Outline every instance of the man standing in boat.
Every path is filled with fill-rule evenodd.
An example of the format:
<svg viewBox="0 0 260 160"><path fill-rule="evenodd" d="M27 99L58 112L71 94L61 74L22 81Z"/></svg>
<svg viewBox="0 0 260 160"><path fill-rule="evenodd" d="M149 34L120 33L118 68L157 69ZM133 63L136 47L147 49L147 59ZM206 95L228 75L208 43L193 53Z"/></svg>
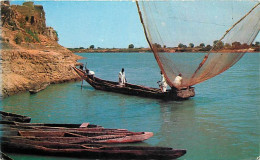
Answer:
<svg viewBox="0 0 260 160"><path fill-rule="evenodd" d="M182 74L180 73L175 79L173 83L174 83L175 86L179 91L181 86L182 80Z"/></svg>
<svg viewBox="0 0 260 160"><path fill-rule="evenodd" d="M167 84L164 76L161 70L160 74L161 72L161 81L157 82L158 83L160 88L162 92L166 92L167 86Z"/></svg>
<svg viewBox="0 0 260 160"><path fill-rule="evenodd" d="M124 86L126 82L125 71L124 73L124 68L122 68L122 69L119 73L119 84L120 86Z"/></svg>

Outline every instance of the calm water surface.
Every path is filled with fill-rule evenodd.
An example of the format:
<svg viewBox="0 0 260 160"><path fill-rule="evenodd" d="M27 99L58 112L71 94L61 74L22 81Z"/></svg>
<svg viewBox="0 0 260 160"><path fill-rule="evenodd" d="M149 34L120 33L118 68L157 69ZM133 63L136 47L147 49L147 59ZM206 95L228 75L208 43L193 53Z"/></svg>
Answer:
<svg viewBox="0 0 260 160"><path fill-rule="evenodd" d="M154 132L154 136L143 143L136 144L134 145L162 146L183 149L187 149L187 154L179 159L196 160L255 160L259 153L259 109L260 105L259 80L259 53L253 54L246 54L237 64L227 71L222 74L200 84L196 85L196 96L187 101L175 102L176 101L165 102L160 100L148 99L100 91L95 90L85 82L81 91L81 82L77 82L53 85L50 86L45 90L34 95L28 93L24 93L9 97L1 100L1 110L12 112L32 117L32 122L47 123L76 123L89 122L109 128L123 128L135 131L149 131ZM136 53L101 53L97 54L84 53L80 55L88 58L80 61L84 63L88 61L88 68L95 71L96 76L109 80L117 81L118 72L124 67L126 72L127 81L131 83L144 85L153 87L157 87L156 83L160 78L159 69L151 53L140 54ZM66 158L31 156L26 155L10 154L10 156L16 160L29 159L68 159Z"/></svg>

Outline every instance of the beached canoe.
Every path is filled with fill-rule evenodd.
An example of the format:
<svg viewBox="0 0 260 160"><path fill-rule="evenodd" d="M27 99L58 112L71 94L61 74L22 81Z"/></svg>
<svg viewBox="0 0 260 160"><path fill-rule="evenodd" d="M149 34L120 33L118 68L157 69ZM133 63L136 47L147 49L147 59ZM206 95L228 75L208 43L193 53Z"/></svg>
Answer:
<svg viewBox="0 0 260 160"><path fill-rule="evenodd" d="M131 83L125 83L125 86L121 86L116 82L104 80L99 78L95 76L96 77L86 75L84 70L79 69L75 67L72 67L80 77L86 81L94 88L98 90L113 92L130 95L145 97L162 99L169 100L183 100L195 96L195 92L193 87L185 88L187 89L175 90L167 90L167 92L162 92L160 89L156 88L152 88L139 85L129 84Z"/></svg>
<svg viewBox="0 0 260 160"><path fill-rule="evenodd" d="M11 121L0 121L0 124L4 124L2 125L10 128L25 129L36 129L41 130L39 129L52 130L85 130L87 129L100 130L104 128L102 126L88 123L76 124L67 124L43 123L23 123Z"/></svg>
<svg viewBox="0 0 260 160"><path fill-rule="evenodd" d="M157 147L135 146L109 146L89 144L70 144L53 142L39 141L34 141L26 139L20 138L15 138L11 139L2 138L2 146L4 151L8 152L17 153L34 154L54 156L72 157L87 158L95 158L102 159L100 158L121 159L173 159L178 158L186 154L186 150L182 149L176 149L165 147Z"/></svg>
<svg viewBox="0 0 260 160"><path fill-rule="evenodd" d="M20 137L33 140L40 141L60 142L73 143L110 143L108 144L117 143L128 143L141 142L148 139L153 136L153 132L128 132L130 131L124 132L94 132L76 131L72 132L56 131L18 131L18 136L14 136L9 138L16 138L20 136Z"/></svg>
<svg viewBox="0 0 260 160"><path fill-rule="evenodd" d="M36 129L84 129L97 128L95 129L99 128L103 128L102 126L88 123L76 124L63 124L47 123L20 123L14 122L13 125L16 125L12 127L16 127L15 126L18 128L26 128L31 129L29 128Z"/></svg>
<svg viewBox="0 0 260 160"><path fill-rule="evenodd" d="M118 134L130 135L143 134L143 132L133 132L129 131L126 129L117 129L105 128L101 126L87 123L79 124L55 124L35 123L21 123L9 121L0 121L0 124L2 124L1 131L2 129L3 133L8 132L15 132L11 135L18 135L19 131L24 134L28 133L29 134L41 135L42 136L46 135L55 136L54 134L59 133L75 133L84 136L89 136L87 137L102 135L120 135ZM79 127L77 128L72 128L74 127Z"/></svg>
<svg viewBox="0 0 260 160"><path fill-rule="evenodd" d="M79 124L56 124L34 123L23 123L11 121L0 121L2 125L1 132L2 132L1 141L1 146L3 151L15 153L19 153L34 154L72 157L89 158L134 159L170 159L177 158L185 154L187 150L175 150L171 148L161 147L145 147L129 146L104 146L103 144L109 145L116 144L128 143L141 142L153 136L153 132L132 132L125 129L116 129L104 128L100 126L87 123Z"/></svg>
<svg viewBox="0 0 260 160"><path fill-rule="evenodd" d="M7 112L1 111L0 110L1 118L2 118L1 121L12 121L25 123L29 123L31 121L31 117L21 115Z"/></svg>

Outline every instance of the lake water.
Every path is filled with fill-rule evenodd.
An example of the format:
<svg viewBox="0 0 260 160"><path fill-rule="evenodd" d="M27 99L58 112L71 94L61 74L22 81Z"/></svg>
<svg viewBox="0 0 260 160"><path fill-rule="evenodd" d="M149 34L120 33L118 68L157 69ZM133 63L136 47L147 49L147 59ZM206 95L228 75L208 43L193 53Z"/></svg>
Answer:
<svg viewBox="0 0 260 160"><path fill-rule="evenodd" d="M259 155L260 132L259 127L260 88L259 83L259 53L248 53L234 66L222 74L200 84L196 85L196 96L186 101L171 101L165 102L161 100L142 98L95 90L85 82L81 91L81 82L75 82L53 85L50 86L45 90L34 95L27 93L18 94L1 100L1 110L7 111L29 116L32 118L32 122L51 123L76 123L89 122L95 124L101 125L107 128L124 128L133 131L150 131L155 134L152 138L136 145L157 146L171 147L181 149L187 149L187 154L179 159L196 160L255 160ZM88 68L95 71L96 76L104 79L117 81L118 73L123 66L125 68L126 76L128 82L136 84L140 84L153 87L157 87L157 82L160 78L159 69L151 53L99 53L95 54L87 53L81 53L80 55L88 58L80 61L84 63L88 61ZM8 154L16 160L31 159L66 159L68 158L47 157L13 154Z"/></svg>

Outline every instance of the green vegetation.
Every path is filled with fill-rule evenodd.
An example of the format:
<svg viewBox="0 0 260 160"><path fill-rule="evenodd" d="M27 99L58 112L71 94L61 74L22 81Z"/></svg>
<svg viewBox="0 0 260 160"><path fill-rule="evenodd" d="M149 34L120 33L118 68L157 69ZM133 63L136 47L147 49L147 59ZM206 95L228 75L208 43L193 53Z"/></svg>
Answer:
<svg viewBox="0 0 260 160"><path fill-rule="evenodd" d="M216 41L213 42L214 46L214 48L212 49L216 50L220 50L224 48L224 43L221 41L216 40Z"/></svg>
<svg viewBox="0 0 260 160"><path fill-rule="evenodd" d="M229 48L227 49L231 48L231 45L229 43L225 43L224 48Z"/></svg>
<svg viewBox="0 0 260 160"><path fill-rule="evenodd" d="M34 2L24 2L23 5L28 7L32 9L34 8Z"/></svg>
<svg viewBox="0 0 260 160"><path fill-rule="evenodd" d="M199 46L203 48L205 47L205 44L203 43L202 42Z"/></svg>
<svg viewBox="0 0 260 160"><path fill-rule="evenodd" d="M190 48L194 48L194 44L192 43L190 43L189 46Z"/></svg>
<svg viewBox="0 0 260 160"><path fill-rule="evenodd" d="M256 43L251 45L243 44L239 43L241 42L234 42L231 44L222 42L222 41L215 40L213 43L213 46L209 45L210 44L206 45L203 43L201 43L197 46L190 42L188 48L185 44L179 43L178 47L166 47L166 45L161 46L161 44L156 43L152 44L153 48L154 46L158 52L207 52L213 50L213 51L238 50L243 49L247 49L251 48L251 52L252 51L260 52L260 43L258 42L254 42ZM94 52L98 52L96 53L103 52L143 52L151 52L150 48L142 48L144 47L138 48L134 48L134 44L130 44L127 48L102 48L98 47L96 48L92 45L88 48L81 47L77 48L67 48L70 50L75 53Z"/></svg>
<svg viewBox="0 0 260 160"><path fill-rule="evenodd" d="M16 44L21 44L22 40L23 42L23 37L22 32L21 34L20 32L16 34L14 40Z"/></svg>
<svg viewBox="0 0 260 160"><path fill-rule="evenodd" d="M160 44L154 43L156 44L154 44L156 48L162 48Z"/></svg>
<svg viewBox="0 0 260 160"><path fill-rule="evenodd" d="M31 37L32 38L28 37L26 38L27 40L27 42L31 42L35 41L40 42L39 38L37 33L30 30L31 29L26 29L26 33L28 33Z"/></svg>
<svg viewBox="0 0 260 160"><path fill-rule="evenodd" d="M25 39L25 41L29 43L33 42L33 41L30 37L26 36Z"/></svg>
<svg viewBox="0 0 260 160"><path fill-rule="evenodd" d="M185 46L181 43L179 43L178 47L181 48L183 48Z"/></svg>
<svg viewBox="0 0 260 160"><path fill-rule="evenodd" d="M148 48L129 48L131 49L127 48L102 48L98 47L97 49L92 49L88 48L88 49L81 47L77 48L67 48L71 51L75 53L81 53L96 52L150 52L152 51Z"/></svg>
<svg viewBox="0 0 260 160"><path fill-rule="evenodd" d="M206 52L211 50L212 48L212 46L208 45L207 46L200 49L199 51L203 51Z"/></svg>
<svg viewBox="0 0 260 160"><path fill-rule="evenodd" d="M93 49L96 47L94 45L89 45L91 46L88 48Z"/></svg>
<svg viewBox="0 0 260 160"><path fill-rule="evenodd" d="M58 41L59 40L58 36L58 33L55 29L54 31L56 35L57 39L54 40Z"/></svg>
<svg viewBox="0 0 260 160"><path fill-rule="evenodd" d="M23 22L19 22L19 24L21 28L25 28L25 23Z"/></svg>
<svg viewBox="0 0 260 160"><path fill-rule="evenodd" d="M131 44L127 47L130 49L134 48L134 46L135 45Z"/></svg>

